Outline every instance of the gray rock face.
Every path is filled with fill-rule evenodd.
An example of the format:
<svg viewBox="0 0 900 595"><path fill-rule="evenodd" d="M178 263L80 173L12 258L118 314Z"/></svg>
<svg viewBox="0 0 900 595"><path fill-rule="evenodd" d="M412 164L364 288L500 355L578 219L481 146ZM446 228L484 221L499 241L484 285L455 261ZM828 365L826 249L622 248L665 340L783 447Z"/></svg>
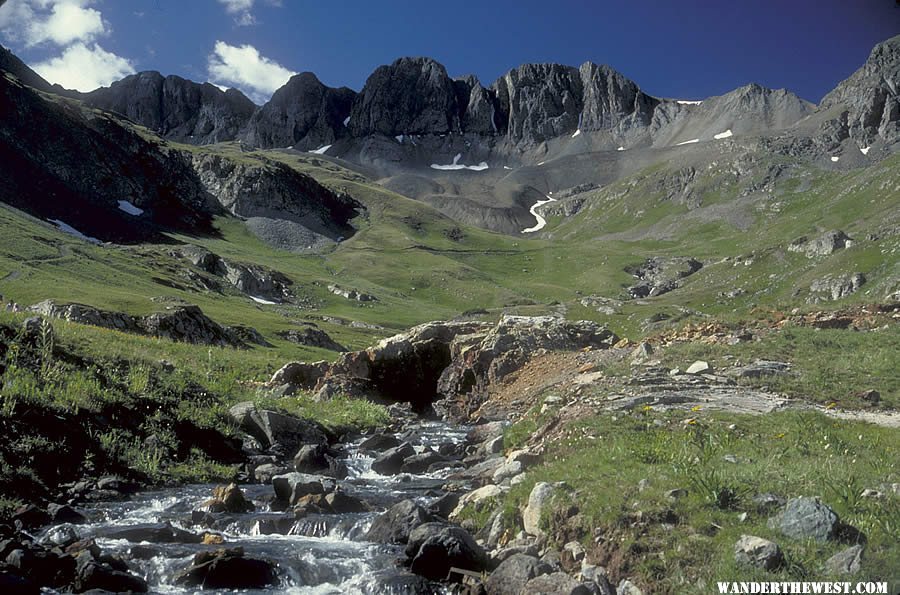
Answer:
<svg viewBox="0 0 900 595"><path fill-rule="evenodd" d="M818 542L825 542L835 538L839 528L839 519L835 512L817 498L800 497L789 500L782 511L768 520L769 527L777 530L789 537L800 540L812 539Z"/></svg>
<svg viewBox="0 0 900 595"><path fill-rule="evenodd" d="M810 286L810 296L808 300L811 303L817 303L821 301L835 301L846 297L856 292L866 281L866 277L861 273L848 274L835 276L828 276L815 280Z"/></svg>
<svg viewBox="0 0 900 595"><path fill-rule="evenodd" d="M257 408L253 402L244 402L233 406L229 411L230 416L236 421L240 429L256 439L266 449L276 448L286 455L296 453L303 444L327 444L327 438L321 426L312 421Z"/></svg>
<svg viewBox="0 0 900 595"><path fill-rule="evenodd" d="M295 344L316 347L329 350L343 352L348 350L335 341L324 331L320 329L311 327L300 329L291 329L275 333L288 341Z"/></svg>
<svg viewBox="0 0 900 595"><path fill-rule="evenodd" d="M633 298L653 297L669 292L681 286L681 280L693 274L702 268L702 262L692 258L674 258L652 257L639 266L626 268L625 270L640 280L627 290Z"/></svg>
<svg viewBox="0 0 900 595"><path fill-rule="evenodd" d="M224 91L208 83L199 84L173 75L164 77L158 72L148 71L129 76L111 85L82 95L82 99L89 105L116 112L158 133L165 138L185 143L201 145L236 139L239 130L247 123L258 107L239 91L235 89Z"/></svg>
<svg viewBox="0 0 900 595"><path fill-rule="evenodd" d="M375 519L366 535L367 540L382 543L407 544L411 534L417 527L434 520L430 513L412 500L405 500L397 504Z"/></svg>
<svg viewBox="0 0 900 595"><path fill-rule="evenodd" d="M350 134L343 121L349 116L356 93L345 87L336 89L324 86L313 73L306 72L294 76L282 87L275 92L270 100L251 117L239 136L247 145L264 148L294 147L299 150L312 150L333 143Z"/></svg>
<svg viewBox="0 0 900 595"><path fill-rule="evenodd" d="M551 566L535 557L524 554L514 554L505 560L495 569L484 583L485 589L488 595L510 595L520 593L528 581L538 576L548 574L552 572Z"/></svg>
<svg viewBox="0 0 900 595"><path fill-rule="evenodd" d="M850 247L853 240L842 231L838 230L825 232L825 233L811 240L802 237L792 242L788 247L788 251L804 253L808 258L812 258L830 255L838 250Z"/></svg>
<svg viewBox="0 0 900 595"><path fill-rule="evenodd" d="M497 95L503 115L507 121L508 134L513 138L539 142L546 139L575 131L578 127L582 105L583 87L579 72L576 68L555 64L525 64L507 73L491 86Z"/></svg>
<svg viewBox="0 0 900 595"><path fill-rule="evenodd" d="M206 316L197 306L182 306L171 308L166 311L138 317L119 312L101 310L97 308L81 304L61 304L51 300L45 300L28 308L44 316L63 319L72 322L117 330L125 332L163 338L179 342L220 346L247 347L239 335L229 327L224 327Z"/></svg>
<svg viewBox="0 0 900 595"><path fill-rule="evenodd" d="M740 564L744 564L768 570L774 570L781 566L784 562L784 558L779 546L775 543L759 537L746 535L742 535L740 539L735 543L734 549L735 561Z"/></svg>
<svg viewBox="0 0 900 595"><path fill-rule="evenodd" d="M391 64L379 67L370 76L353 104L349 126L354 137L378 134L388 136L430 134L445 134L459 129L459 112L454 85L443 66L429 58L401 58Z"/></svg>
<svg viewBox="0 0 900 595"><path fill-rule="evenodd" d="M876 46L863 66L823 98L819 109L835 115L822 127L837 143L849 137L866 148L878 139L890 144L900 139L900 36L896 36Z"/></svg>
<svg viewBox="0 0 900 595"><path fill-rule="evenodd" d="M334 240L352 235L353 231L348 222L362 205L348 195L335 193L315 181L312 177L298 172L286 165L260 157L248 162L236 162L218 155L198 154L192 156L192 164L203 185L219 202L225 208L235 215L251 218L264 218L289 221L299 224L311 232Z"/></svg>
<svg viewBox="0 0 900 595"><path fill-rule="evenodd" d="M861 559L864 548L860 545L855 545L837 553L825 562L824 567L825 572L832 575L853 575L858 573L861 567Z"/></svg>

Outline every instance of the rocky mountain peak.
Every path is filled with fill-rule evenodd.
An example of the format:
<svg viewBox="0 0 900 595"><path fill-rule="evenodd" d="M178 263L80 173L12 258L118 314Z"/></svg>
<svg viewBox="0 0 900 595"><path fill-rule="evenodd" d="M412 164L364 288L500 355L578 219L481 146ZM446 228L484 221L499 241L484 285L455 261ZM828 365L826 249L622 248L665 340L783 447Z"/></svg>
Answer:
<svg viewBox="0 0 900 595"><path fill-rule="evenodd" d="M335 89L324 85L311 71L293 75L286 84L275 92L270 100L252 116L247 126L240 134L240 138L251 146L274 147L292 146L302 150L313 149L330 144L347 135L347 129L344 123L349 115L356 93L345 87Z"/></svg>
<svg viewBox="0 0 900 595"><path fill-rule="evenodd" d="M422 134L443 134L459 128L455 116L458 112L456 90L453 82L442 65L430 58L418 57L403 57L388 65L381 66L372 73L354 102L351 115L350 129L354 136L380 134L388 136Z"/></svg>
<svg viewBox="0 0 900 595"><path fill-rule="evenodd" d="M876 45L865 64L824 97L819 107L820 111L835 110L835 119L827 123L827 127L837 129L837 140L850 137L866 145L879 138L888 143L900 140L900 35Z"/></svg>
<svg viewBox="0 0 900 595"><path fill-rule="evenodd" d="M90 105L119 113L169 139L192 144L206 144L233 139L258 107L238 90L232 89L226 92L208 83L201 84L172 75L165 77L156 71L146 71L129 76L106 87L78 96Z"/></svg>

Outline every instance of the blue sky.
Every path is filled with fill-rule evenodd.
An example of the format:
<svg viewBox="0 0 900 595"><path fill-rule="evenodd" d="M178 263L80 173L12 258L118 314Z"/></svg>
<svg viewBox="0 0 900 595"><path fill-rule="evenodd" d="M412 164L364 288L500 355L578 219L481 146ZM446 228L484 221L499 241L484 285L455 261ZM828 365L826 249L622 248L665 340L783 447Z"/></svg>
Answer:
<svg viewBox="0 0 900 595"><path fill-rule="evenodd" d="M786 87L814 102L862 64L875 43L900 33L900 9L894 0L688 0L677 1L461 0L434 2L403 0L356 1L258 0L9 0L0 7L0 41L51 81L86 91L136 71L151 70L239 88L260 103L295 72L314 71L325 84L360 89L373 68L405 55L429 55L444 64L452 76L475 73L485 85L522 62L558 62L577 66L587 60L611 65L655 96L694 99L720 94L752 81L774 88Z"/></svg>

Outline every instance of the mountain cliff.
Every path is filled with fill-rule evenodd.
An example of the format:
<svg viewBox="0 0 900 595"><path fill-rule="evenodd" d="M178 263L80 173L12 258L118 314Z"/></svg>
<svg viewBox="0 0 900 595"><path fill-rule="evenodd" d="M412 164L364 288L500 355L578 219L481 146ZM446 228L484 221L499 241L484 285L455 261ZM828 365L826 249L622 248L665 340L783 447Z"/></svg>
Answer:
<svg viewBox="0 0 900 595"><path fill-rule="evenodd" d="M164 77L158 72L148 71L129 76L111 85L79 96L89 105L119 113L157 133L164 138L186 143L202 145L234 139L258 107L237 89L222 90L208 83L200 84L175 76Z"/></svg>

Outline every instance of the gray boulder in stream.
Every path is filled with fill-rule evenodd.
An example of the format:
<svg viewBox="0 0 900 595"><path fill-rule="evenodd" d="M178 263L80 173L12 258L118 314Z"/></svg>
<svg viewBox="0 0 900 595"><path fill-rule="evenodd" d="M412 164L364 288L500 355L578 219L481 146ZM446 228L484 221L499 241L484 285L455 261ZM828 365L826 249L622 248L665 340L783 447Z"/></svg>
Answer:
<svg viewBox="0 0 900 595"><path fill-rule="evenodd" d="M173 581L177 585L187 587L199 587L205 589L261 589L277 583L277 573L273 562L256 558L246 557L242 548L233 548L200 553L195 556L190 567L178 573Z"/></svg>
<svg viewBox="0 0 900 595"><path fill-rule="evenodd" d="M431 514L424 508L412 500L403 500L375 519L366 535L366 540L382 543L404 544L408 542L411 533L419 526L434 520Z"/></svg>
<svg viewBox="0 0 900 595"><path fill-rule="evenodd" d="M241 430L253 437L266 449L275 449L284 454L298 452L301 446L308 444L327 444L327 437L321 425L313 421L258 408L253 402L243 402L234 406L229 410L229 414L237 423Z"/></svg>
<svg viewBox="0 0 900 595"><path fill-rule="evenodd" d="M450 576L451 568L480 572L486 569L488 561L487 556L483 549L467 531L457 526L434 527L430 524L418 528L410 536L410 543L424 529L428 534L412 557L410 568L412 572L433 580L461 579L460 575Z"/></svg>

